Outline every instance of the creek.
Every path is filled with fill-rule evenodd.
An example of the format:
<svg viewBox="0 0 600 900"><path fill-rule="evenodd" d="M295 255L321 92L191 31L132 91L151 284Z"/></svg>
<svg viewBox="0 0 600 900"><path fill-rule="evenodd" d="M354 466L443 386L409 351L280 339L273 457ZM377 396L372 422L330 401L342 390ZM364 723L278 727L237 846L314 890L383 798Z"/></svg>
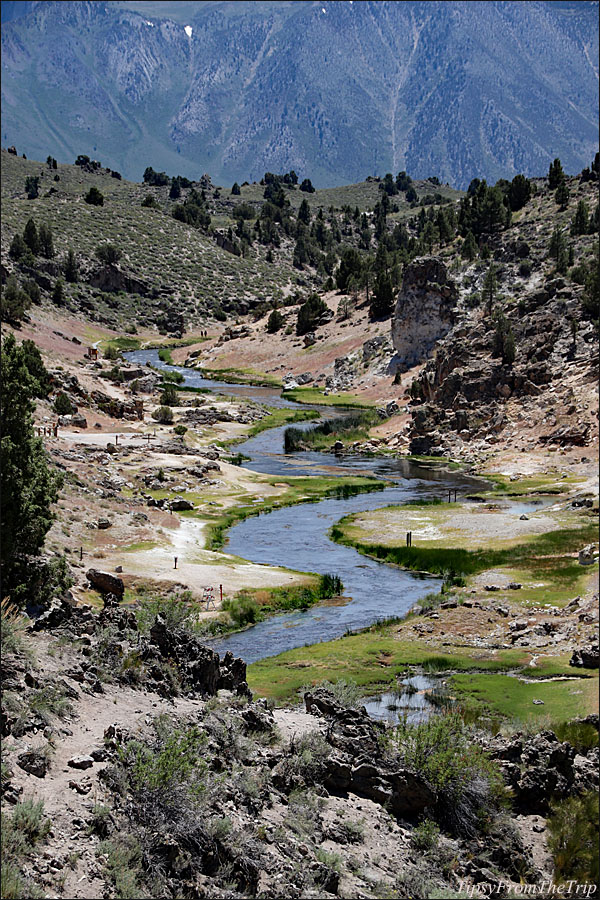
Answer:
<svg viewBox="0 0 600 900"><path fill-rule="evenodd" d="M323 602L307 610L273 616L241 632L209 642L220 653L230 650L250 663L292 648L334 639L347 632L363 628L387 617L403 616L424 594L441 589L441 579L411 573L361 555L353 549L332 542L327 535L331 526L346 514L420 500L446 497L449 489L456 489L460 497L481 487L481 480L438 469L432 470L404 459L379 458L348 454L341 456L316 452L283 453L284 427L267 430L235 447L248 458L243 465L249 469L278 476L303 475L369 475L387 482L383 491L300 504L247 519L229 529L225 551L253 562L321 574L330 573L339 575L344 585L344 597L340 600ZM187 368L167 365L158 359L158 351L134 351L125 355L131 362L179 372L184 376L183 386L208 388L215 392L280 407L311 408L281 399L278 389L225 383L209 380ZM321 406L322 417L333 418L347 411ZM309 421L299 427L311 428Z"/></svg>

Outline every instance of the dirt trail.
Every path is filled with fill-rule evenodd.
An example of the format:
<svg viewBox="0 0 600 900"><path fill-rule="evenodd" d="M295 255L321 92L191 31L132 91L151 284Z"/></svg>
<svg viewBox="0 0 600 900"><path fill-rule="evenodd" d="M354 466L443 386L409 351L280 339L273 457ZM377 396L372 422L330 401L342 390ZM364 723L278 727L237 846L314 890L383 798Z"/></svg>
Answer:
<svg viewBox="0 0 600 900"><path fill-rule="evenodd" d="M40 878L48 888L56 877L64 877L64 895L74 899L102 897L104 892L104 880L101 876L101 866L94 856L100 839L88 835L85 824L94 806L109 800L98 774L109 764L97 762L83 772L68 765L68 761L77 756L88 756L92 750L103 747L104 732L111 725L118 725L134 734L146 731L151 718L161 713L190 715L203 707L202 701L177 698L173 700L162 699L156 695L121 686L105 685L103 694L85 694L78 683L65 679L81 696L74 703L75 718L60 728L48 773L41 779L27 773L15 765L12 784L23 789L23 797L32 796L43 801L45 813L52 821L52 832L42 854L45 861L53 863ZM19 752L45 744L43 734L13 740ZM85 794L78 793L73 784L90 787Z"/></svg>

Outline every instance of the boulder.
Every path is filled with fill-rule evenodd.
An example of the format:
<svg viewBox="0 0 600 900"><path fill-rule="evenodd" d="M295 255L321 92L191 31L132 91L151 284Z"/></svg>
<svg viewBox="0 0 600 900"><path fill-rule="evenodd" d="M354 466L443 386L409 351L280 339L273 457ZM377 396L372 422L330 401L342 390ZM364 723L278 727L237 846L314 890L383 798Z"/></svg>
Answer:
<svg viewBox="0 0 600 900"><path fill-rule="evenodd" d="M584 547L579 551L578 556L578 561L580 565L585 566L589 565L593 565L595 560L595 548L593 544L589 544Z"/></svg>
<svg viewBox="0 0 600 900"><path fill-rule="evenodd" d="M32 627L32 631L40 631L46 629L51 629L59 626L70 620L73 615L73 608L66 598L56 598L51 601L50 607L34 620Z"/></svg>
<svg viewBox="0 0 600 900"><path fill-rule="evenodd" d="M600 659L599 644L595 643L578 649L574 651L570 660L569 664L574 667L580 667L596 669L600 667Z"/></svg>
<svg viewBox="0 0 600 900"><path fill-rule="evenodd" d="M98 529L103 530L112 527L112 522L108 519L103 517L98 519L97 525Z"/></svg>
<svg viewBox="0 0 600 900"><path fill-rule="evenodd" d="M76 755L67 761L67 766L80 770L84 770L93 766L94 762L94 758L89 755Z"/></svg>
<svg viewBox="0 0 600 900"><path fill-rule="evenodd" d="M192 502L181 497L174 497L168 504L169 508L174 511L178 511L193 510L195 505Z"/></svg>
<svg viewBox="0 0 600 900"><path fill-rule="evenodd" d="M48 760L39 750L31 750L21 753L17 758L17 765L26 772L38 778L43 778L48 770Z"/></svg>
<svg viewBox="0 0 600 900"><path fill-rule="evenodd" d="M103 594L114 594L121 601L124 595L124 583L122 579L111 574L93 569L89 569L86 574L88 581L93 588Z"/></svg>

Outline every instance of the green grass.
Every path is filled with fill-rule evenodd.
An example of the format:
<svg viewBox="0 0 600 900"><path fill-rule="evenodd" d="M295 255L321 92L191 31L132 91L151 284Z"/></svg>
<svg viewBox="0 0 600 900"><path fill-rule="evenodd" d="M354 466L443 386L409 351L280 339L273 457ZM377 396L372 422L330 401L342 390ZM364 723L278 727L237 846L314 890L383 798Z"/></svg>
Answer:
<svg viewBox="0 0 600 900"><path fill-rule="evenodd" d="M284 448L287 453L301 450L307 447L312 450L322 450L329 449L338 440L348 443L366 439L371 428L381 420L375 410L358 410L336 419L328 420L306 431L292 427L286 430L284 436Z"/></svg>
<svg viewBox="0 0 600 900"><path fill-rule="evenodd" d="M341 393L325 395L321 390L314 388L299 387L283 391L281 396L285 399L294 402L327 406L367 409L373 408L375 404L371 401L365 399L350 393Z"/></svg>
<svg viewBox="0 0 600 900"><path fill-rule="evenodd" d="M207 369L199 366L197 369L204 378L227 383L279 388L282 383L280 379L274 376L257 372L251 369L235 368L234 367L219 369Z"/></svg>
<svg viewBox="0 0 600 900"><path fill-rule="evenodd" d="M583 670L579 670L575 679L566 681L537 681L530 684L517 677L500 674L457 674L450 678L450 690L461 700L474 701L486 708L508 719L514 719L524 722L550 717L561 722L598 711L598 677L585 678ZM534 704L533 700L541 700L544 704Z"/></svg>
<svg viewBox="0 0 600 900"><path fill-rule="evenodd" d="M138 338L128 337L119 337L115 338L111 338L100 342L100 346L103 351L111 347L123 352L136 350L140 348L141 342Z"/></svg>
<svg viewBox="0 0 600 900"><path fill-rule="evenodd" d="M544 567L546 577L550 579L555 576L565 583L571 583L582 572L566 554L576 552L582 545L596 540L597 528L592 524L586 524L579 528L563 528L533 537L528 542L502 549L486 549L469 550L461 548L393 546L357 540L349 536L347 529L355 516L346 516L329 531L332 540L354 548L365 555L415 571L442 574L451 571L467 576L502 566L516 566L529 570ZM556 557L541 563L540 557Z"/></svg>
<svg viewBox="0 0 600 900"><path fill-rule="evenodd" d="M170 349L164 347L158 350L158 356L161 361L166 364L171 365L175 365Z"/></svg>
<svg viewBox="0 0 600 900"><path fill-rule="evenodd" d="M319 418L320 414L318 411L308 410L297 410L283 409L271 406L269 414L252 425L248 432L242 435L219 442L220 445L225 447L234 445L245 441L268 429L289 425L297 422L313 420Z"/></svg>
<svg viewBox="0 0 600 900"><path fill-rule="evenodd" d="M293 698L303 685L313 685L324 680L334 682L341 679L355 682L366 693L376 693L395 683L397 675L405 672L408 666L420 666L436 671L467 671L471 670L504 671L526 666L530 657L526 650L516 649L500 651L496 654L475 648L433 655L431 645L417 641L402 641L394 638L390 625L373 625L364 631L334 640L288 651L252 664L248 667L248 682L255 693L281 701Z"/></svg>

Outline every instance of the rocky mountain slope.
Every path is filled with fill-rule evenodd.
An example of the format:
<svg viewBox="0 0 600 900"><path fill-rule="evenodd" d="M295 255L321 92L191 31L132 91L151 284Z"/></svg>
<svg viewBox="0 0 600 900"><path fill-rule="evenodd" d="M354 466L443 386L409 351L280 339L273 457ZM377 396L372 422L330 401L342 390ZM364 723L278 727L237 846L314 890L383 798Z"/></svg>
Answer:
<svg viewBox="0 0 600 900"><path fill-rule="evenodd" d="M541 172L558 155L568 170L578 171L593 153L597 142L598 3L573 3L335 2L310 0L298 3L196 3L158 4L85 2L20 4L26 14L2 24L2 138L43 159L48 152L65 160L83 152L138 180L147 164L197 178L204 170L223 183L259 178L263 171L295 171L319 185L357 181L370 174L406 169L415 177L434 176L464 188L475 175L489 179Z"/></svg>

